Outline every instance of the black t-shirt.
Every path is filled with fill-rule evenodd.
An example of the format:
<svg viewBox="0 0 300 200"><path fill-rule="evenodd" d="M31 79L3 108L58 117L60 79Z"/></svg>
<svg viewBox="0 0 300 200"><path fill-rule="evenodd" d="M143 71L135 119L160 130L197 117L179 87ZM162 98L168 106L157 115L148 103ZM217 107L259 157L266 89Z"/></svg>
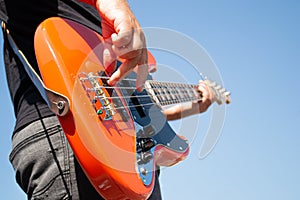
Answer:
<svg viewBox="0 0 300 200"><path fill-rule="evenodd" d="M96 10L90 5L73 0L0 0L1 10L7 17L7 27L16 43L34 68L38 73L38 69L34 51L34 33L39 24L44 20L50 17L57 16L70 19L76 21L85 25L101 34L101 20ZM4 55L6 71L10 94L13 102L16 119L15 131L32 122L40 118L54 115L50 110L29 78L24 70L22 65L16 56L8 45L5 45Z"/></svg>

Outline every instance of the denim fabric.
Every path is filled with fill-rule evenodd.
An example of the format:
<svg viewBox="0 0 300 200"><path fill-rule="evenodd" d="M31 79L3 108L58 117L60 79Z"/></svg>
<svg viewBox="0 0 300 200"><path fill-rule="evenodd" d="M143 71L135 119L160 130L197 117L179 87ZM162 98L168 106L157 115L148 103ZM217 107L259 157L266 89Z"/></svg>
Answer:
<svg viewBox="0 0 300 200"><path fill-rule="evenodd" d="M12 151L10 155L10 160L16 173L16 181L28 196L28 199L35 200L47 199L51 200L62 199L71 199L96 200L103 199L96 191L90 183L74 157L73 153L68 143L56 117L55 116L36 121L14 134L12 142ZM158 177L156 177L156 184L153 193L149 199L153 200L157 200L161 199L160 187L159 186Z"/></svg>

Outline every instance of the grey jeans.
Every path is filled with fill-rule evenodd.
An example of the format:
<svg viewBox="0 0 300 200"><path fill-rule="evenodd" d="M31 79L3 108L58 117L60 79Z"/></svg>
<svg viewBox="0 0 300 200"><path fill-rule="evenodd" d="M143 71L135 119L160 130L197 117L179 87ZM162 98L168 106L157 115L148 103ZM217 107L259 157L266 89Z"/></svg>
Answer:
<svg viewBox="0 0 300 200"><path fill-rule="evenodd" d="M10 160L16 173L16 181L28 196L28 199L36 200L45 199L53 200L60 199L75 199L94 200L103 199L96 191L90 183L77 162L56 117L55 116L36 121L14 134L12 142L12 151L10 155ZM149 199L156 200L161 199L160 187L159 186L158 177L156 177L156 184L153 193Z"/></svg>

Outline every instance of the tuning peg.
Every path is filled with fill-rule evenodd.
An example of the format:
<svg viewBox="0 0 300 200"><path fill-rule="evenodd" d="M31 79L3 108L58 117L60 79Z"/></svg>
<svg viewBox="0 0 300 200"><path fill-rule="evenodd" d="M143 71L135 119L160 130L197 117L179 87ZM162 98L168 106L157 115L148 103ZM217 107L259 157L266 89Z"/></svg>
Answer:
<svg viewBox="0 0 300 200"><path fill-rule="evenodd" d="M206 83L207 83L209 87L214 88L217 86L217 83L209 80L207 78Z"/></svg>
<svg viewBox="0 0 300 200"><path fill-rule="evenodd" d="M200 73L200 75L201 79L205 81L206 79L207 81L207 76L206 76L202 73Z"/></svg>
<svg viewBox="0 0 300 200"><path fill-rule="evenodd" d="M224 88L222 88L218 91L223 94L225 91L226 93L226 89Z"/></svg>
<svg viewBox="0 0 300 200"><path fill-rule="evenodd" d="M223 102L220 98L216 98L216 100L215 100L219 105L223 104Z"/></svg>
<svg viewBox="0 0 300 200"><path fill-rule="evenodd" d="M220 90L222 87L223 86L217 85L215 86L215 90Z"/></svg>
<svg viewBox="0 0 300 200"><path fill-rule="evenodd" d="M220 105L224 103L229 104L231 102L230 97L230 92L228 91L220 85L215 82L205 78L204 81L210 88L214 91L216 99L215 99L218 104Z"/></svg>
<svg viewBox="0 0 300 200"><path fill-rule="evenodd" d="M228 91L227 91L223 94L226 96L230 96L232 94Z"/></svg>
<svg viewBox="0 0 300 200"><path fill-rule="evenodd" d="M214 89L217 85L217 83L215 82L211 82L211 87L214 87Z"/></svg>
<svg viewBox="0 0 300 200"><path fill-rule="evenodd" d="M230 94L232 94L228 91L223 94L227 97L226 98L225 100L226 104L227 104L231 103Z"/></svg>

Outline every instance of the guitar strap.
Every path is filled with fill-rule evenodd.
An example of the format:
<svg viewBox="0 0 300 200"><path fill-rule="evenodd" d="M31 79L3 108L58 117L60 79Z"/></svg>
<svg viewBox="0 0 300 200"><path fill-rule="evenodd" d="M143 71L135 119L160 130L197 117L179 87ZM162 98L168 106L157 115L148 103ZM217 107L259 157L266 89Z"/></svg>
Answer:
<svg viewBox="0 0 300 200"><path fill-rule="evenodd" d="M2 26L4 40L9 42L9 44L15 54L21 62L26 72L43 98L46 102L52 112L59 116L64 116L68 113L70 102L69 104L69 99L63 95L56 92L46 87L41 79L22 52L18 47L9 32L4 21L1 21L1 28Z"/></svg>

